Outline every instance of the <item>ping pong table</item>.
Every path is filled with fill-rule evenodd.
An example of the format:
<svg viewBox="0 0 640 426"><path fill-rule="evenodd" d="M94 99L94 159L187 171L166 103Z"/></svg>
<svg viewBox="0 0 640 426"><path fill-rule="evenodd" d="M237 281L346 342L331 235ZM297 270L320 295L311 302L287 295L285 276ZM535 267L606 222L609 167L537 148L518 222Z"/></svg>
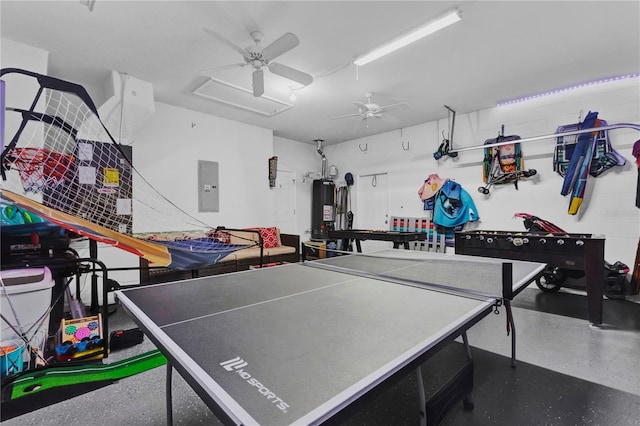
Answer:
<svg viewBox="0 0 640 426"><path fill-rule="evenodd" d="M353 239L356 244L357 252L362 253L361 241L371 240L384 241L388 241L393 243L393 248L400 248L401 243L406 250L409 250L410 242L417 241L425 241L428 235L426 232L411 232L387 231L365 230L331 230L327 232L330 239L340 239L345 240L341 250L345 250Z"/></svg>
<svg viewBox="0 0 640 426"><path fill-rule="evenodd" d="M473 365L466 331L502 304L506 304L543 270L545 264L439 253L387 249L367 255L351 255L116 291L118 302L167 358L167 421L172 424L171 375L174 367L223 423L251 425L319 424L349 412L349 408L392 381L416 371L418 378L419 413L422 424L438 423L452 404L464 399L466 408L472 408ZM459 338L463 339L467 363L446 385L426 400L419 367L444 345Z"/></svg>

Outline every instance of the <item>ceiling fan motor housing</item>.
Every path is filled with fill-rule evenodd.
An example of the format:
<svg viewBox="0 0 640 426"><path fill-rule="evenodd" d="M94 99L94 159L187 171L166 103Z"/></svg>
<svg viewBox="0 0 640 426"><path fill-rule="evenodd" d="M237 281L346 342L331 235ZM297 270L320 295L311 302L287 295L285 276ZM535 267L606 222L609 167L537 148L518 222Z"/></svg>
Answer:
<svg viewBox="0 0 640 426"><path fill-rule="evenodd" d="M279 63L271 62L274 59L297 46L299 42L298 38L292 33L286 33L263 49L260 45L263 35L260 31L255 31L251 32L251 36L255 44L247 47L243 49L221 35L212 30L204 30L208 33L237 52L241 54L246 64L251 65L254 70L252 76L253 95L256 97L262 96L264 92L264 84L262 67L267 66L270 72L301 84L305 86L311 84L313 80L312 76L306 73ZM244 66L244 64L236 64L233 66Z"/></svg>

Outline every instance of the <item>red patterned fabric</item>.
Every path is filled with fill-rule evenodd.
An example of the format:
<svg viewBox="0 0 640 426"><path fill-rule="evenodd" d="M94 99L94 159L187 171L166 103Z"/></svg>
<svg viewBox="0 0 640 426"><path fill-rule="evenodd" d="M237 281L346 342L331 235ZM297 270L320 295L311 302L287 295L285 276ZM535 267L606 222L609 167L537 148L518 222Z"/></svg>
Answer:
<svg viewBox="0 0 640 426"><path fill-rule="evenodd" d="M258 228L259 231L263 239L264 244L263 248L270 248L277 247L281 244L279 244L277 228L275 227L271 227L267 228Z"/></svg>

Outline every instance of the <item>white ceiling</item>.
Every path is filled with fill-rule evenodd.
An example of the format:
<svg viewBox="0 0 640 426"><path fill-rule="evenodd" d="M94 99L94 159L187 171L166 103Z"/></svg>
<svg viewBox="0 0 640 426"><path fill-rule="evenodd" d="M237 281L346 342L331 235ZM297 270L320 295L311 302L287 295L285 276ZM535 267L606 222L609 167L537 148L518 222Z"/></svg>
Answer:
<svg viewBox="0 0 640 426"><path fill-rule="evenodd" d="M155 100L274 130L276 136L310 143L318 137L331 144L384 131L398 129L447 117L446 104L461 114L495 106L497 102L604 77L640 71L640 1L348 1L116 1L96 0L92 11L78 1L0 1L0 36L49 51L49 74L89 86L103 86L112 69L153 84ZM315 76L313 83L299 91L293 107L271 118L195 96L192 92L206 80L201 70L242 61L239 54L206 33L204 28L215 30L243 48L252 44L249 32L259 30L264 34L263 47L288 31L297 35L301 44L276 60ZM401 50L357 69L352 60L363 54L455 8L461 11L462 21ZM334 120L328 118L358 112L352 101L365 101L365 92L374 91L373 102L383 105L405 101L410 105L391 110L389 120L376 120L368 127L358 126L359 117ZM290 89L298 85L265 71L265 95L287 102ZM247 67L231 70L216 70L216 77L251 90L251 68Z"/></svg>

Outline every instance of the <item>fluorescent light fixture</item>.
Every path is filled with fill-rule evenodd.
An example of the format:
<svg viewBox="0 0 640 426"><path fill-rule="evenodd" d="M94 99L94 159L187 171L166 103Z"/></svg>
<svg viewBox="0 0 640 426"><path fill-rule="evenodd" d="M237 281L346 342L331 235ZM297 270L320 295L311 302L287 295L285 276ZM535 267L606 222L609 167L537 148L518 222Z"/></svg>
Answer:
<svg viewBox="0 0 640 426"><path fill-rule="evenodd" d="M503 101L497 103L497 107L523 102L530 100L561 93L585 87L621 80L640 77L640 73L631 73L633 74L628 74L604 78L592 81L582 83L541 93Z"/></svg>
<svg viewBox="0 0 640 426"><path fill-rule="evenodd" d="M397 50L440 30L452 24L461 20L460 12L456 10L436 20L431 22L420 28L406 35L395 41L381 47L355 60L354 64L361 66L373 61L381 57Z"/></svg>

